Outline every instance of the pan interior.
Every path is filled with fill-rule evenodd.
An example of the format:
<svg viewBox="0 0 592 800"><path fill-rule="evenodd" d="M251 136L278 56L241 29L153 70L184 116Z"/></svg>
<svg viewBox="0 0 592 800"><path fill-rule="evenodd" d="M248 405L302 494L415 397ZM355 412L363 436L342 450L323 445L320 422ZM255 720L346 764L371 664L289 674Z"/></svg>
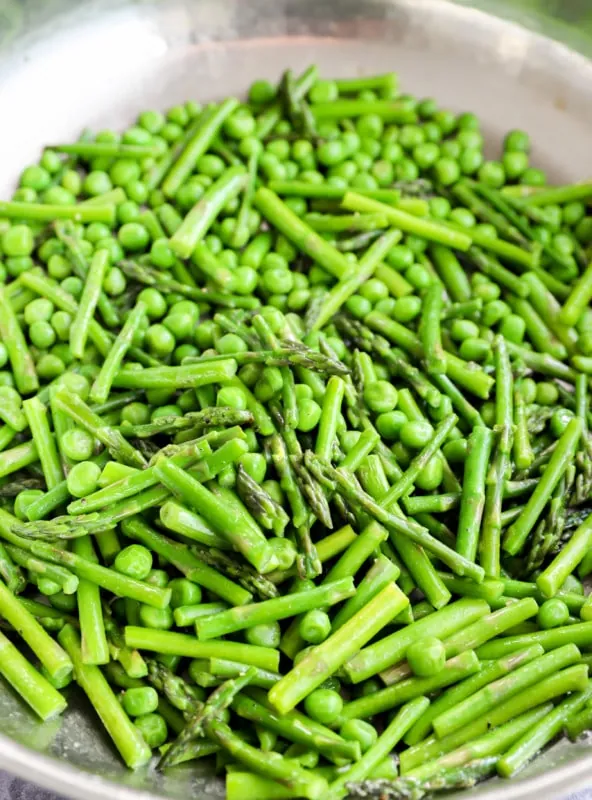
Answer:
<svg viewBox="0 0 592 800"><path fill-rule="evenodd" d="M472 110L482 117L491 155L496 154L505 131L518 127L531 132L534 142L533 163L548 170L552 181L572 181L591 177L592 63L565 46L464 4L460 6L441 0L202 0L193 3L186 0L46 0L5 0L0 3L0 106L4 114L0 136L0 196L8 198L21 168L37 159L42 145L70 141L86 126L94 130L124 127L143 109L166 107L188 99L205 101L243 92L255 78L276 79L288 65L298 72L314 61L326 77L363 75L398 70L404 90L437 98L441 105L457 111ZM196 764L179 767L163 777L150 769L131 774L121 765L84 697L69 689L70 707L63 719L40 725L2 682L0 692L0 766L68 795L89 798L126 798L139 795L208 800L223 796L222 785ZM586 744L559 744L542 756L515 781L504 783L495 781L471 791L470 796L505 799L563 795L581 783L592 783L592 764ZM584 42L573 29L560 28L576 40ZM483 1L480 5L496 8L502 4Z"/></svg>

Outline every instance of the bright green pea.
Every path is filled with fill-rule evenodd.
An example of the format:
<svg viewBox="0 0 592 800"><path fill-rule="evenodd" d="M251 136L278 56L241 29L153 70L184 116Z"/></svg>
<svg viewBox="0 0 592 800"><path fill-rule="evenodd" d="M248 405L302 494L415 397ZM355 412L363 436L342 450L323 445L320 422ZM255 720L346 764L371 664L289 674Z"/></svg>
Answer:
<svg viewBox="0 0 592 800"><path fill-rule="evenodd" d="M343 708L343 701L339 693L333 690L327 689L317 689L307 696L304 702L304 707L307 714L311 719L326 725L330 724L338 718Z"/></svg>
<svg viewBox="0 0 592 800"><path fill-rule="evenodd" d="M404 413L398 410L394 410L379 415L376 420L376 426L378 431L382 437L388 440L394 440L398 438L401 429L403 425L407 424L408 420Z"/></svg>
<svg viewBox="0 0 592 800"><path fill-rule="evenodd" d="M421 299L414 295L410 295L397 299L393 314L393 318L400 323L410 322L418 316L421 311Z"/></svg>
<svg viewBox="0 0 592 800"><path fill-rule="evenodd" d="M64 456L74 461L87 461L93 453L94 449L94 437L86 431L80 428L75 427L68 430L63 434L60 440L60 449Z"/></svg>
<svg viewBox="0 0 592 800"><path fill-rule="evenodd" d="M440 128L445 135L450 135L457 128L457 117L453 112L445 109L439 109L433 116L433 120Z"/></svg>
<svg viewBox="0 0 592 800"><path fill-rule="evenodd" d="M468 450L468 444L466 439L461 438L444 443L442 450L443 454L448 461L453 464L460 464L465 462Z"/></svg>
<svg viewBox="0 0 592 800"><path fill-rule="evenodd" d="M138 296L138 300L144 303L146 307L146 314L151 319L159 319L167 312L167 303L165 298L158 290L151 287L148 287L140 292Z"/></svg>
<svg viewBox="0 0 592 800"><path fill-rule="evenodd" d="M421 449L427 445L431 440L434 434L433 428L429 422L422 420L411 420L404 423L399 430L399 437L402 444L411 449Z"/></svg>
<svg viewBox="0 0 592 800"><path fill-rule="evenodd" d="M502 165L505 171L507 178L511 180L516 180L520 178L528 168L529 164L529 158L527 153L514 151L515 152L506 152L502 157Z"/></svg>
<svg viewBox="0 0 592 800"><path fill-rule="evenodd" d="M159 747L165 743L168 737L168 730L166 721L160 714L154 713L149 713L137 717L134 723L136 727L140 732L149 747L155 749Z"/></svg>
<svg viewBox="0 0 592 800"><path fill-rule="evenodd" d="M461 168L459 165L458 161L453 158L444 156L439 158L434 165L434 173L438 181L444 186L449 186L457 182L461 175Z"/></svg>
<svg viewBox="0 0 592 800"><path fill-rule="evenodd" d="M372 303L366 298L358 294L356 295L352 295L346 302L345 306L350 313L355 317L359 319L362 319L368 315L372 309Z"/></svg>
<svg viewBox="0 0 592 800"><path fill-rule="evenodd" d="M438 673L444 668L446 657L444 645L440 640L434 637L422 637L411 644L406 651L406 657L409 665L414 674L419 677L430 677Z"/></svg>
<svg viewBox="0 0 592 800"><path fill-rule="evenodd" d="M220 407L228 407L243 410L247 409L247 397L244 391L239 387L223 387L217 391L216 405Z"/></svg>
<svg viewBox="0 0 592 800"><path fill-rule="evenodd" d="M119 229L118 235L118 239L121 245L125 250L136 251L145 249L150 240L149 234L145 227L140 222L128 222Z"/></svg>
<svg viewBox="0 0 592 800"><path fill-rule="evenodd" d="M54 311L54 307L52 302L44 298L37 298L26 305L24 312L24 320L27 325L31 325L36 322L41 321L46 322L50 320Z"/></svg>
<svg viewBox="0 0 592 800"><path fill-rule="evenodd" d="M259 277L255 269L249 266L239 266L234 272L231 287L236 294L247 295L251 294L255 289L259 280Z"/></svg>
<svg viewBox="0 0 592 800"><path fill-rule="evenodd" d="M139 620L141 625L149 628L161 630L167 630L173 627L174 622L172 610L170 607L163 609L158 609L142 603L139 608Z"/></svg>
<svg viewBox="0 0 592 800"><path fill-rule="evenodd" d="M113 566L120 573L139 580L144 580L147 576L152 568L152 552L142 545L137 544L133 544L126 547L119 552L116 557Z"/></svg>
<svg viewBox="0 0 592 800"><path fill-rule="evenodd" d="M357 190L355 189L366 191L372 191L378 188L378 183L372 175L364 172L360 172L352 179L351 184L352 189Z"/></svg>
<svg viewBox="0 0 592 800"><path fill-rule="evenodd" d="M405 271L405 276L406 280L419 290L427 288L432 282L432 278L428 270L421 264L415 263ZM409 298L400 298L404 300Z"/></svg>
<svg viewBox="0 0 592 800"><path fill-rule="evenodd" d="M260 453L253 453L249 452L242 455L239 460L239 463L248 475L258 484L262 484L265 478L267 467L267 462L264 456Z"/></svg>
<svg viewBox="0 0 592 800"><path fill-rule="evenodd" d="M90 461L81 461L73 466L67 477L67 484L68 490L73 497L82 498L95 491L97 487L101 469L98 465Z"/></svg>
<svg viewBox="0 0 592 800"><path fill-rule="evenodd" d="M565 625L569 618L570 614L569 609L565 602L558 598L551 598L543 603L540 607L537 616L537 621L540 628L546 630Z"/></svg>
<svg viewBox="0 0 592 800"><path fill-rule="evenodd" d="M199 604L202 600L202 591L198 585L184 578L175 578L167 583L168 587L172 590L170 607L175 609L181 606Z"/></svg>
<svg viewBox="0 0 592 800"><path fill-rule="evenodd" d="M278 564L278 569L283 570L290 569L295 563L297 556L297 550L295 545L290 539L273 537L268 539L268 543Z"/></svg>
<svg viewBox="0 0 592 800"><path fill-rule="evenodd" d="M480 363L486 361L491 354L491 348L490 343L478 337L468 337L462 341L459 350L459 355L464 359L468 361L473 361Z"/></svg>
<svg viewBox="0 0 592 800"><path fill-rule="evenodd" d="M526 328L526 324L521 316L514 314L509 314L501 320L499 331L509 341L520 345L524 339Z"/></svg>
<svg viewBox="0 0 592 800"><path fill-rule="evenodd" d="M153 421L162 417L179 416L183 416L181 408L175 404L171 404L162 406L153 410L150 417L151 421Z"/></svg>
<svg viewBox="0 0 592 800"><path fill-rule="evenodd" d="M314 429L317 425L320 419L322 409L318 403L314 400L309 398L303 398L297 400L298 414L298 421L297 428L302 432L308 432Z"/></svg>
<svg viewBox="0 0 592 800"><path fill-rule="evenodd" d="M485 161L478 172L479 181L494 188L501 188L504 184L506 180L506 176L503 164L497 161Z"/></svg>
<svg viewBox="0 0 592 800"><path fill-rule="evenodd" d="M331 631L331 620L327 613L320 609L313 609L302 616L299 625L299 631L300 635L304 641L314 645L319 644L325 640Z"/></svg>
<svg viewBox="0 0 592 800"><path fill-rule="evenodd" d="M461 342L467 339L471 339L478 338L479 334L479 326L471 320L455 319L450 328L451 337L456 341Z"/></svg>
<svg viewBox="0 0 592 800"><path fill-rule="evenodd" d="M507 152L517 152L528 153L530 152L531 144L530 138L528 134L521 130L517 129L509 132L504 139L504 150Z"/></svg>
<svg viewBox="0 0 592 800"><path fill-rule="evenodd" d="M85 178L83 182L82 188L85 194L92 196L97 196L105 193L109 191L113 188L112 182L107 172L100 170L93 170Z"/></svg>
<svg viewBox="0 0 592 800"><path fill-rule="evenodd" d="M376 413L381 414L392 411L397 406L398 394L396 388L388 381L379 380L367 384L364 388L364 401L370 410Z"/></svg>
<svg viewBox="0 0 592 800"><path fill-rule="evenodd" d="M34 248L34 238L32 230L29 226L22 224L15 224L3 233L1 240L1 244L2 250L6 256L15 257L29 256L32 252Z"/></svg>
<svg viewBox="0 0 592 800"><path fill-rule="evenodd" d="M374 745L378 738L378 734L374 726L364 720L356 719L352 719L346 721L341 727L339 731L340 736L348 741L359 742L363 754Z"/></svg>
<svg viewBox="0 0 592 800"><path fill-rule="evenodd" d="M149 686L129 688L123 693L122 702L124 709L129 716L133 717L137 717L154 712L158 707L158 695L155 689Z"/></svg>
<svg viewBox="0 0 592 800"><path fill-rule="evenodd" d="M281 637L281 629L279 623L275 622L259 624L246 629L245 634L245 639L249 644L262 647L273 648L278 648Z"/></svg>
<svg viewBox="0 0 592 800"><path fill-rule="evenodd" d="M436 489L441 484L443 477L443 467L442 458L434 457L422 470L415 481L416 487L425 491L431 491Z"/></svg>
<svg viewBox="0 0 592 800"><path fill-rule="evenodd" d="M40 165L31 165L22 171L19 182L21 187L30 188L40 192L48 188L51 182L51 175L47 169Z"/></svg>
<svg viewBox="0 0 592 800"><path fill-rule="evenodd" d="M550 426L551 433L558 438L564 433L570 421L573 419L574 415L571 410L563 408L558 408L551 417Z"/></svg>
<svg viewBox="0 0 592 800"><path fill-rule="evenodd" d="M404 271L414 264L414 255L411 249L404 245L399 244L390 249L386 258L389 264L395 269L399 271Z"/></svg>
<svg viewBox="0 0 592 800"><path fill-rule="evenodd" d="M374 305L381 300L388 298L389 293L388 288L381 280L374 278L367 280L360 288L359 294L369 300Z"/></svg>
<svg viewBox="0 0 592 800"><path fill-rule="evenodd" d="M536 397L536 402L541 405L553 406L558 402L559 396L559 391L555 385L555 384L548 382L541 382L537 384Z"/></svg>
<svg viewBox="0 0 592 800"><path fill-rule="evenodd" d="M413 157L418 166L423 170L427 170L434 166L437 163L440 156L440 148L435 142L423 142L415 147L413 151Z"/></svg>
<svg viewBox="0 0 592 800"><path fill-rule="evenodd" d="M42 350L50 348L54 343L56 339L56 335L54 330L50 323L42 321L39 321L32 324L29 329L29 338L32 344Z"/></svg>
<svg viewBox="0 0 592 800"><path fill-rule="evenodd" d="M24 521L28 520L26 512L31 503L33 502L45 493L39 489L25 489L18 493L15 498L14 507L14 513L17 518Z"/></svg>

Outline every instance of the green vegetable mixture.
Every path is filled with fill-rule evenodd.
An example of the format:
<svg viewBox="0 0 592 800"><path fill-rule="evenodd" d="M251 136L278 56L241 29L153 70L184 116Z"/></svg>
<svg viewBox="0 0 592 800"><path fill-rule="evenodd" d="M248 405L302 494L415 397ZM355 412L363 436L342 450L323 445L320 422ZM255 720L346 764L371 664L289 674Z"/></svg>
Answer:
<svg viewBox="0 0 592 800"><path fill-rule="evenodd" d="M12 200L0 205L0 672L42 721L64 712L74 682L86 694L125 762L133 770L157 755L160 770L203 757L226 779L228 800L420 798L436 791L471 786L494 773L508 779L557 736L575 738L592 727L592 603L580 583L592 570L592 418L588 396L592 374L592 183L548 187L545 173L530 163L528 133L508 132L499 160L486 160L479 119L400 92L396 74L326 81L311 66L299 76L287 71L276 86L262 80L251 85L246 103L231 98L203 107L193 102L143 114L122 134L107 130L45 149L39 163L25 168Z"/></svg>

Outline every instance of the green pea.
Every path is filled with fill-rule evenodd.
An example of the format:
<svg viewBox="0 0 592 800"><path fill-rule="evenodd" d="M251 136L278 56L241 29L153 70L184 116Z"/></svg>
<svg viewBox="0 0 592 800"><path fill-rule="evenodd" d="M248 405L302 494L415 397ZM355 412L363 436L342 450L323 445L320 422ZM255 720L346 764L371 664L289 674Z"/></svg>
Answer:
<svg viewBox="0 0 592 800"><path fill-rule="evenodd" d="M68 490L73 497L82 498L92 493L96 490L101 470L97 464L89 461L81 461L73 466L67 477L67 484Z"/></svg>
<svg viewBox="0 0 592 800"><path fill-rule="evenodd" d="M526 328L526 324L521 316L514 314L509 314L501 320L499 329L501 334L509 341L520 345L524 339Z"/></svg>
<svg viewBox="0 0 592 800"><path fill-rule="evenodd" d="M380 116L373 114L367 114L359 117L356 122L356 131L360 137L367 137L377 139L382 135L384 127L383 122Z"/></svg>
<svg viewBox="0 0 592 800"><path fill-rule="evenodd" d="M328 689L317 689L307 696L304 702L304 707L307 714L312 719L323 724L329 725L339 717L343 708L343 701L338 692Z"/></svg>
<svg viewBox="0 0 592 800"><path fill-rule="evenodd" d="M39 489L25 489L18 493L15 499L14 506L14 513L17 518L21 520L28 520L26 512L31 503L33 502L45 493Z"/></svg>
<svg viewBox="0 0 592 800"><path fill-rule="evenodd" d="M24 320L27 325L31 325L39 321L47 322L51 319L54 312L54 307L52 302L44 298L37 298L25 305L24 314Z"/></svg>
<svg viewBox="0 0 592 800"><path fill-rule="evenodd" d="M431 491L437 489L442 482L443 476L443 466L442 459L438 457L434 457L428 463L420 472L415 482L416 487L425 491Z"/></svg>
<svg viewBox="0 0 592 800"><path fill-rule="evenodd" d="M551 417L550 428L553 435L558 438L564 433L570 421L573 419L574 415L571 410L563 408L558 408Z"/></svg>
<svg viewBox="0 0 592 800"><path fill-rule="evenodd" d="M413 294L397 299L393 314L393 318L400 323L410 322L418 316L421 311L421 299Z"/></svg>
<svg viewBox="0 0 592 800"><path fill-rule="evenodd" d="M504 139L504 150L507 152L516 152L529 153L531 148L531 144L529 135L523 131L518 129L509 132Z"/></svg>
<svg viewBox="0 0 592 800"><path fill-rule="evenodd" d="M434 433L433 428L429 422L422 420L412 420L404 423L399 430L400 441L407 447L411 449L421 449L427 445L432 438Z"/></svg>
<svg viewBox="0 0 592 800"><path fill-rule="evenodd" d="M444 186L449 186L457 182L461 175L461 168L458 161L454 158L445 156L439 158L434 165L434 173L438 181Z"/></svg>
<svg viewBox="0 0 592 800"><path fill-rule="evenodd" d="M60 449L64 456L74 461L85 461L90 458L94 450L94 438L86 431L80 428L75 427L65 431L60 440Z"/></svg>
<svg viewBox="0 0 592 800"><path fill-rule="evenodd" d="M297 400L298 414L298 420L297 429L303 432L308 432L314 429L317 425L320 419L322 409L318 403L313 399L309 398L303 398Z"/></svg>
<svg viewBox="0 0 592 800"><path fill-rule="evenodd" d="M378 431L382 437L388 440L396 440L403 425L407 423L407 418L403 412L398 410L380 414L376 419L376 426Z"/></svg>
<svg viewBox="0 0 592 800"><path fill-rule="evenodd" d="M166 588L169 582L169 578L168 574L165 570L159 569L151 569L148 575L145 579L146 582L159 587L160 588Z"/></svg>
<svg viewBox="0 0 592 800"><path fill-rule="evenodd" d="M427 288L432 282L432 278L428 270L422 265L418 263L415 263L405 271L405 277L409 283L411 283L416 289L421 290ZM402 300L408 298L401 298Z"/></svg>
<svg viewBox="0 0 592 800"><path fill-rule="evenodd" d="M504 184L506 180L506 176L503 164L497 161L485 161L479 170L478 175L480 181L494 188L501 188Z"/></svg>
<svg viewBox="0 0 592 800"><path fill-rule="evenodd" d="M352 719L346 721L341 727L339 731L340 736L348 741L359 742L363 754L374 745L378 738L378 734L374 726L364 720L356 719Z"/></svg>
<svg viewBox="0 0 592 800"><path fill-rule="evenodd" d="M135 719L135 725L142 735L148 746L154 749L159 747L165 743L168 737L168 730L166 721L160 714L154 713L150 713L139 716Z"/></svg>
<svg viewBox="0 0 592 800"><path fill-rule="evenodd" d="M440 640L434 637L423 637L418 639L409 646L406 652L406 657L409 665L414 674L419 677L431 677L441 671L444 667L446 658L444 645Z"/></svg>
<svg viewBox="0 0 592 800"><path fill-rule="evenodd" d="M249 88L248 94L249 102L255 104L266 104L272 102L276 96L276 87L268 81L261 79L253 82Z"/></svg>
<svg viewBox="0 0 592 800"><path fill-rule="evenodd" d="M529 186L537 186L544 187L547 183L547 175L543 170L531 167L530 167L521 175L520 183Z"/></svg>
<svg viewBox="0 0 592 800"><path fill-rule="evenodd" d="M268 544L271 548L280 570L289 570L294 564L298 555L295 544L290 539L273 537L268 540Z"/></svg>
<svg viewBox="0 0 592 800"><path fill-rule="evenodd" d="M255 120L249 109L245 107L240 107L234 111L232 115L228 117L224 124L224 131L231 138L239 140L244 139L245 137L253 135L256 125Z"/></svg>
<svg viewBox="0 0 592 800"><path fill-rule="evenodd" d="M65 257L58 253L54 253L49 258L47 262L47 269L50 276L56 280L60 281L72 274L72 265Z"/></svg>
<svg viewBox="0 0 592 800"><path fill-rule="evenodd" d="M461 464L465 462L467 454L468 448L467 440L463 438L459 438L445 443L442 449L443 454L448 461L453 464Z"/></svg>
<svg viewBox="0 0 592 800"><path fill-rule="evenodd" d="M34 248L34 239L32 230L29 226L22 224L15 224L3 233L1 240L2 250L6 256L13 257L29 256L32 252Z"/></svg>
<svg viewBox="0 0 592 800"><path fill-rule="evenodd" d="M493 300L485 304L482 315L482 323L485 328L490 328L512 312L510 308L503 300Z"/></svg>
<svg viewBox="0 0 592 800"><path fill-rule="evenodd" d="M490 343L479 337L468 337L462 341L459 350L459 355L464 359L468 361L474 361L480 363L486 361L491 354L491 348Z"/></svg>
<svg viewBox="0 0 592 800"><path fill-rule="evenodd" d="M220 407L228 407L243 410L247 409L247 397L244 391L239 387L222 387L218 392L216 398L216 405Z"/></svg>
<svg viewBox="0 0 592 800"><path fill-rule="evenodd" d="M140 604L139 611L139 621L142 626L158 630L168 630L173 626L174 622L173 613L170 607L164 609L160 609L144 604Z"/></svg>
<svg viewBox="0 0 592 800"><path fill-rule="evenodd" d="M267 462L265 458L262 454L249 452L242 455L238 461L247 474L258 484L262 484L265 478L267 467Z"/></svg>
<svg viewBox="0 0 592 800"><path fill-rule="evenodd" d="M555 384L543 381L537 384L536 393L536 402L541 405L553 406L557 404L559 397L559 391Z"/></svg>
<svg viewBox="0 0 592 800"><path fill-rule="evenodd" d="M259 624L246 629L245 634L245 638L248 643L253 645L270 648L278 648L281 637L281 629L279 623L274 621L270 623Z"/></svg>
<svg viewBox="0 0 592 800"><path fill-rule="evenodd" d="M570 615L568 606L559 598L552 598L544 602L540 607L537 616L537 621L540 628L546 630L565 625L568 621Z"/></svg>
<svg viewBox="0 0 592 800"><path fill-rule="evenodd" d="M150 714L158 709L158 695L155 689L149 686L129 688L123 693L122 702L124 709L129 716L134 717L139 717L146 714Z"/></svg>
<svg viewBox="0 0 592 800"><path fill-rule="evenodd" d="M380 414L392 411L397 406L398 394L396 389L390 382L378 380L367 384L364 389L364 400L369 409L376 413Z"/></svg>
<svg viewBox="0 0 592 800"><path fill-rule="evenodd" d="M492 402L485 402L481 408L481 414L484 422L487 426L491 427L495 424L496 416L495 404Z"/></svg>
<svg viewBox="0 0 592 800"><path fill-rule="evenodd" d="M142 302L146 307L146 314L151 319L159 319L167 312L167 303L165 297L156 289L149 287L141 291L138 296L138 300Z"/></svg>
<svg viewBox="0 0 592 800"><path fill-rule="evenodd" d="M350 313L355 317L359 319L363 319L369 314L372 309L372 303L366 298L361 295L357 294L351 296L346 302L345 306Z"/></svg>
<svg viewBox="0 0 592 800"><path fill-rule="evenodd" d="M119 230L118 235L118 239L123 248L128 251L137 251L145 249L149 242L150 238L149 234L145 227L140 222L127 222Z"/></svg>
<svg viewBox="0 0 592 800"><path fill-rule="evenodd" d="M429 141L420 144L415 147L413 153L413 157L418 166L425 171L436 165L440 157L440 147L436 143Z"/></svg>
<svg viewBox="0 0 592 800"><path fill-rule="evenodd" d="M502 157L502 164L508 179L512 180L516 180L520 178L528 168L529 164L529 159L528 154L523 152L514 151L512 152L506 152Z"/></svg>
<svg viewBox="0 0 592 800"><path fill-rule="evenodd" d="M116 557L113 566L118 572L138 580L144 580L149 573L152 567L152 552L143 546L138 544L133 544L126 547L119 552Z"/></svg>
<svg viewBox="0 0 592 800"><path fill-rule="evenodd" d="M320 609L313 609L302 616L299 625L299 632L302 639L310 644L319 644L327 638L331 631L331 622L330 618L326 612Z"/></svg>
<svg viewBox="0 0 592 800"><path fill-rule="evenodd" d="M168 583L168 587L172 590L170 607L174 609L181 606L199 604L202 600L202 591L198 585L184 578L175 578Z"/></svg>
<svg viewBox="0 0 592 800"><path fill-rule="evenodd" d="M368 280L359 290L360 295L369 300L374 305L381 300L388 298L389 292L387 286L379 279L374 278Z"/></svg>

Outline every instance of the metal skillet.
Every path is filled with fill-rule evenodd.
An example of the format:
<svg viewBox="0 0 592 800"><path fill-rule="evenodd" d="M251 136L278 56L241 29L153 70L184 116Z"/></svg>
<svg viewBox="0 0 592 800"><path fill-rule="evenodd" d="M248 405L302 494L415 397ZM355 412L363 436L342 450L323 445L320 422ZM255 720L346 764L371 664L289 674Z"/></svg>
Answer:
<svg viewBox="0 0 592 800"><path fill-rule="evenodd" d="M165 107L190 98L202 101L244 91L255 77L276 78L288 65L298 70L315 61L325 76L352 76L397 69L406 88L415 94L436 97L443 106L476 112L482 119L492 153L506 130L519 126L531 132L535 143L533 158L555 180L578 180L592 176L592 61L592 19L588 0L483 0L456 4L442 0L0 0L0 194L6 198L21 168L35 159L44 143L75 138L83 127L115 128L129 124L140 109ZM161 775L150 769L133 773L126 771L106 739L86 700L72 690L69 709L63 719L40 725L5 685L0 683L0 767L64 795L89 800L154 800L161 797L203 800L223 798L223 785L197 762ZM548 750L513 781L491 781L465 793L464 797L509 800L559 797L592 782L592 755L589 744L562 742Z"/></svg>

